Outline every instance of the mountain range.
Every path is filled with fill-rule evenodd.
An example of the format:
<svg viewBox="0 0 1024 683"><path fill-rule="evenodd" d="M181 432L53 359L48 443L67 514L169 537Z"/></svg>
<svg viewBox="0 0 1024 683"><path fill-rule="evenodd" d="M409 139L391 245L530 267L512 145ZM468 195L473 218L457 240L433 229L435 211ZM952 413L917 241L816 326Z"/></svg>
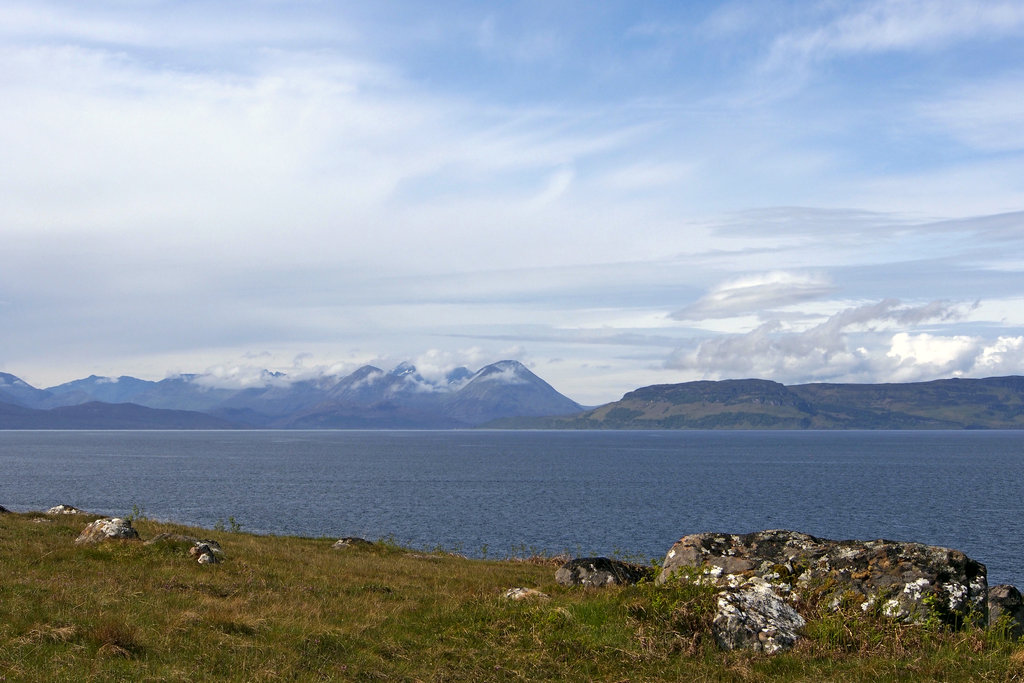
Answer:
<svg viewBox="0 0 1024 683"><path fill-rule="evenodd" d="M35 388L11 374L0 373L0 429L213 429L236 428L298 429L442 429L474 427L584 429L1024 429L1024 376L884 384L807 384L786 386L770 380L751 379L691 382L646 386L627 393L618 401L588 409L562 395L518 361L504 360L475 371L459 367L435 382L423 378L412 364L402 363L390 371L367 365L344 377L326 376L294 381L278 373L265 372L260 385L241 389L220 387L207 376L181 375L155 382L129 377L112 378L92 376L46 389Z"/></svg>
<svg viewBox="0 0 1024 683"><path fill-rule="evenodd" d="M265 372L259 386L238 389L219 386L206 376L180 375L156 382L124 376L116 378L92 376L45 389L37 389L12 374L0 373L0 429L246 428L461 428L479 426L495 419L576 414L585 408L562 395L518 361L504 360L475 371L459 367L437 382L423 378L412 364L402 363L389 372L367 365L344 377L327 376L293 381L279 373Z"/></svg>

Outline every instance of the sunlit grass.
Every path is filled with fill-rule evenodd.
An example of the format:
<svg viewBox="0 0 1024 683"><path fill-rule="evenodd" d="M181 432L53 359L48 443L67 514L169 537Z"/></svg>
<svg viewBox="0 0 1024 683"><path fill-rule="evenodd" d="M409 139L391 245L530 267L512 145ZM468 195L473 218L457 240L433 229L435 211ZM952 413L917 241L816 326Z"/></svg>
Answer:
<svg viewBox="0 0 1024 683"><path fill-rule="evenodd" d="M179 545L114 542L80 547L72 541L91 518L63 517L39 524L31 514L0 514L0 680L223 680L246 681L309 680L735 680L1012 680L1024 676L1024 649L995 634L977 630L949 633L918 626L903 626L852 610L833 612L811 606L806 636L793 652L774 656L719 652L709 632L715 597L708 588L686 583L587 590L558 586L553 579L557 561L549 558L473 560L442 552L410 551L387 541L368 548L331 549L334 539L259 536L227 531L209 531L137 518L134 523L144 540L164 531L215 539L224 547L223 564L197 565ZM510 586L537 587L551 598L511 601L502 596Z"/></svg>

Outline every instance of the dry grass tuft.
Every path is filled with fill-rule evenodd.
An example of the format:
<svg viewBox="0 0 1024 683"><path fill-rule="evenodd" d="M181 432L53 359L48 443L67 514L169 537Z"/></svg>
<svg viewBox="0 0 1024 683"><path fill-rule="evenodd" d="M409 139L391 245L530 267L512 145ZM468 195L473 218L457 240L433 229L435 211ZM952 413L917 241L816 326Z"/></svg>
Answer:
<svg viewBox="0 0 1024 683"><path fill-rule="evenodd" d="M560 567L573 558L569 555L564 553L556 555L534 554L524 557L510 557L506 560L513 563L519 563L536 566L547 567Z"/></svg>
<svg viewBox="0 0 1024 683"><path fill-rule="evenodd" d="M78 634L78 628L72 625L64 626L55 626L44 624L30 630L23 636L17 639L17 642L24 643L37 643L41 642L58 643L69 642L75 639Z"/></svg>
<svg viewBox="0 0 1024 683"><path fill-rule="evenodd" d="M92 628L86 635L87 639L98 647L98 652L110 655L125 656L130 656L138 652L142 649L134 628L125 623L109 616L103 619Z"/></svg>

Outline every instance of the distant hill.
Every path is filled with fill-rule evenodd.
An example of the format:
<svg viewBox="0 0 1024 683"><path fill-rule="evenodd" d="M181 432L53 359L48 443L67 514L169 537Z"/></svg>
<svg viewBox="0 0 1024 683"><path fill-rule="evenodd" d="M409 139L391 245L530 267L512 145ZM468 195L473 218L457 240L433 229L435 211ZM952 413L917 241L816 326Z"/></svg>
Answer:
<svg viewBox="0 0 1024 683"><path fill-rule="evenodd" d="M0 429L102 429L109 430L132 429L224 429L236 426L216 417L192 411L154 409L129 403L113 404L98 402L91 402L73 406L67 406L44 410L27 408L0 402Z"/></svg>
<svg viewBox="0 0 1024 683"><path fill-rule="evenodd" d="M46 390L50 397L44 403L45 407L54 407L75 405L95 401L114 404L134 402L136 398L156 385L157 383L124 376L113 378L92 375L87 378L77 380L53 387Z"/></svg>
<svg viewBox="0 0 1024 683"><path fill-rule="evenodd" d="M1024 429L1024 377L1012 376L982 379L953 379L901 384L811 384L787 386L771 381L754 379L692 382L644 387L625 394L621 400L572 416L537 419L508 419L497 422L494 426L601 429Z"/></svg>

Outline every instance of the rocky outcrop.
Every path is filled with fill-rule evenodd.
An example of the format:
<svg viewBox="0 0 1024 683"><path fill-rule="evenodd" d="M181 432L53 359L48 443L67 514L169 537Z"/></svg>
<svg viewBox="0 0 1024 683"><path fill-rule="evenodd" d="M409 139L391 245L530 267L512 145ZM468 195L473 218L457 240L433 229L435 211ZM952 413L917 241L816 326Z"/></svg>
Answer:
<svg viewBox="0 0 1024 683"><path fill-rule="evenodd" d="M335 542L331 548L339 550L353 548L369 548L374 545L372 542L362 538L356 537L342 537Z"/></svg>
<svg viewBox="0 0 1024 683"><path fill-rule="evenodd" d="M72 506L63 504L60 504L50 508L46 512L47 515L71 515L88 514Z"/></svg>
<svg viewBox="0 0 1024 683"><path fill-rule="evenodd" d="M668 551L658 581L663 583L676 574L714 582L721 587L716 637L723 648L748 647L772 651L793 645L797 630L774 622L783 611L779 606L798 602L802 593L826 590L838 604L839 597L859 599L863 611L874 610L886 616L909 622L936 620L949 627L959 627L968 622L987 623L987 568L958 551L924 544L887 541L833 541L791 531L771 530L742 535L703 533L683 537ZM767 611L765 619L749 615ZM754 607L761 602L767 607Z"/></svg>
<svg viewBox="0 0 1024 683"><path fill-rule="evenodd" d="M161 533L145 542L145 545L157 545L179 547L190 557L195 559L199 564L215 564L222 561L222 550L218 542L208 539L201 539L180 534L168 533Z"/></svg>
<svg viewBox="0 0 1024 683"><path fill-rule="evenodd" d="M1006 635L1013 639L1018 639L1024 636L1024 599L1018 589L1011 585L1002 584L989 588L988 595L989 624L992 627L1005 629Z"/></svg>
<svg viewBox="0 0 1024 683"><path fill-rule="evenodd" d="M96 543L107 540L118 539L138 539L138 533L132 526L129 520L121 518L108 518L96 520L87 525L75 541L76 544Z"/></svg>
<svg viewBox="0 0 1024 683"><path fill-rule="evenodd" d="M599 587L618 584L627 585L636 583L643 579L653 577L653 572L651 568L602 557L579 558L568 561L557 570L555 576L557 583L568 586L579 585L590 587Z"/></svg>

